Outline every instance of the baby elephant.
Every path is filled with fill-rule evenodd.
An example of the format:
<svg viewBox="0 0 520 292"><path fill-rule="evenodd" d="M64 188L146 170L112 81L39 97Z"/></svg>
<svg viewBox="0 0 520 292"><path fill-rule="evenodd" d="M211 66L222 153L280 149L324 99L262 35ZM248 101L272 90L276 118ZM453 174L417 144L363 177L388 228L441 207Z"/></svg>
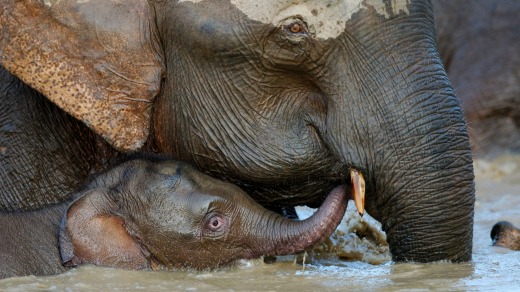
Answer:
<svg viewBox="0 0 520 292"><path fill-rule="evenodd" d="M495 224L492 229L490 234L493 241L493 245L508 248L514 250L520 250L520 229L516 228L514 225L509 222L505 221L500 221Z"/></svg>
<svg viewBox="0 0 520 292"><path fill-rule="evenodd" d="M282 255L300 252L327 238L337 226L344 214L347 203L346 187L338 187L332 191L318 211L309 219L302 221L291 220L265 209L236 186L212 178L197 171L186 164L170 160L153 162L139 159L126 162L97 177L61 208L55 206L60 217L43 217L57 222L53 225L32 214L0 214L0 219L8 224L0 228L0 232L11 235L0 240L0 251L4 261L0 262L1 277L31 274L47 274L84 263L130 269L208 269L231 265L239 259L251 259L266 255ZM43 249L29 259L23 257L29 250L23 251L26 241L40 240L33 248ZM46 226L55 226L56 230L48 230L47 238L56 235L55 244L60 249L53 254L53 242L38 238L45 230ZM8 229L20 229L20 226L32 226L35 232L23 232L14 236ZM61 267L45 267L57 262ZM9 225L14 219L18 220L15 227ZM62 261L54 261L48 258L54 256Z"/></svg>
<svg viewBox="0 0 520 292"><path fill-rule="evenodd" d="M169 161L154 164L140 159L127 163L101 176L88 186L71 205L64 216L60 236L61 257L66 266L87 263L133 269L154 268L158 267L207 269L229 264L238 259L250 259L265 255L284 255L302 251L329 236L341 221L346 204L346 197L342 188L333 191L319 213L309 220L298 222L284 218L263 208L236 186L209 177L182 163Z"/></svg>

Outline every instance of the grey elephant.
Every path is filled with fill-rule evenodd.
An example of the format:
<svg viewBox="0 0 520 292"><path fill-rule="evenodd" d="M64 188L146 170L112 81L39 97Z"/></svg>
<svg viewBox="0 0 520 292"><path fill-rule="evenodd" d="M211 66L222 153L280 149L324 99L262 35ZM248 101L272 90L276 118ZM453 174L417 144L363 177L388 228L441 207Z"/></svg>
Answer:
<svg viewBox="0 0 520 292"><path fill-rule="evenodd" d="M520 2L515 0L477 0L459 1L437 0L433 1L436 18L437 37L441 56L450 79L456 91L457 96L461 99L464 112L470 129L469 133L475 155L480 156L493 156L505 152L520 152L520 33L518 17L520 13Z"/></svg>
<svg viewBox="0 0 520 292"><path fill-rule="evenodd" d="M0 212L0 278L12 276L53 274L83 263L130 269L211 269L234 264L239 259L253 259L265 255L286 255L300 252L326 239L340 222L346 209L347 194L345 185L334 189L317 212L312 217L300 222L287 219L262 207L236 186L212 178L197 171L188 165L176 161L135 159L126 162L98 176L84 188L62 203L36 211L20 212Z"/></svg>
<svg viewBox="0 0 520 292"><path fill-rule="evenodd" d="M511 223L507 221L500 221L495 224L492 229L490 235L494 246L498 246L515 250L520 250L520 230Z"/></svg>
<svg viewBox="0 0 520 292"><path fill-rule="evenodd" d="M257 1L240 0L186 1L70 1L2 0L0 7L0 62L10 73L2 72L0 121L8 121L0 131L0 146L3 162L0 166L0 205L3 210L27 210L61 200L85 181L88 175L110 167L112 161L124 152L159 152L177 157L216 177L236 184L269 209L299 205L318 206L332 189L344 184L355 190L365 184L365 208L368 213L381 222L395 261L467 261L471 259L474 194L472 156L462 111L444 70L436 46L432 4L426 0L353 0L330 3L321 1L268 1L262 5Z"/></svg>

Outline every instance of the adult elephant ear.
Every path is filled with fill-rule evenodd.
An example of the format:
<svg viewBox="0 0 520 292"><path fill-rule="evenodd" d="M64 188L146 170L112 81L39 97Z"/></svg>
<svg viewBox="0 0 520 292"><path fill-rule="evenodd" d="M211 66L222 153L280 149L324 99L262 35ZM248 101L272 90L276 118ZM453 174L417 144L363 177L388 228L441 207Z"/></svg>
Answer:
<svg viewBox="0 0 520 292"><path fill-rule="evenodd" d="M61 259L64 266L76 266L84 263L128 269L138 269L149 268L146 252L148 251L142 247L135 235L129 233L123 218L117 214L117 208L110 190L99 188L98 189L88 190L69 206L62 220L59 236Z"/></svg>
<svg viewBox="0 0 520 292"><path fill-rule="evenodd" d="M152 101L159 91L162 71L162 53L156 36L153 12L146 0L92 0L86 1L64 0L0 0L0 62L6 69L43 94L60 107L83 122L119 150L130 151L139 149L146 140L149 132Z"/></svg>

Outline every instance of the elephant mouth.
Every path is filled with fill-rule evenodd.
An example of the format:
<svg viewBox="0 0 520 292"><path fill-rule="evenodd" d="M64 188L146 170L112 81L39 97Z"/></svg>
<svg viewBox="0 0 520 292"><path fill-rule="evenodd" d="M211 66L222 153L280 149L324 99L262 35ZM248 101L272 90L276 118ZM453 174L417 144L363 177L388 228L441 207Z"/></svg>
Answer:
<svg viewBox="0 0 520 292"><path fill-rule="evenodd" d="M168 266L162 263L152 254L147 260L148 260L148 268L153 271L166 270L168 269Z"/></svg>
<svg viewBox="0 0 520 292"><path fill-rule="evenodd" d="M149 269L155 271L165 269L167 268L167 265L156 256L151 250L155 250L153 246L148 247L143 240L134 229L126 224L124 226L126 230L140 249L140 253L146 263L140 268L145 269Z"/></svg>
<svg viewBox="0 0 520 292"><path fill-rule="evenodd" d="M352 199L354 200L356 208L361 217L364 213L365 197L365 180L362 172L350 166L349 174L352 190L351 195L352 193ZM322 145L327 145L318 129L318 127L313 124L308 124L308 126L315 134L317 139ZM327 148L326 146L323 148Z"/></svg>

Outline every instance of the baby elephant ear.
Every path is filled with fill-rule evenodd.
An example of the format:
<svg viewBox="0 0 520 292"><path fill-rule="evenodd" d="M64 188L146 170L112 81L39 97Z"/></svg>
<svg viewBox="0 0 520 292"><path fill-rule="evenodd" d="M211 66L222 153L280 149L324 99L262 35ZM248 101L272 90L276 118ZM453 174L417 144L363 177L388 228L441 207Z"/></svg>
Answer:
<svg viewBox="0 0 520 292"><path fill-rule="evenodd" d="M6 69L43 94L64 110L82 121L116 148L123 151L137 150L143 145L148 136L152 103L159 90L162 71L162 54L155 31L154 17L147 0L92 0L88 1L28 0L4 0L0 6L0 62Z"/></svg>
<svg viewBox="0 0 520 292"><path fill-rule="evenodd" d="M81 197L72 203L67 210L62 221L60 231L60 247L61 259L64 266L75 266L84 263L128 269L143 269L149 267L148 262L139 243L130 235L125 227L125 221L120 217L113 214L117 209L116 205L110 198L111 192L106 189L96 189L88 191Z"/></svg>

